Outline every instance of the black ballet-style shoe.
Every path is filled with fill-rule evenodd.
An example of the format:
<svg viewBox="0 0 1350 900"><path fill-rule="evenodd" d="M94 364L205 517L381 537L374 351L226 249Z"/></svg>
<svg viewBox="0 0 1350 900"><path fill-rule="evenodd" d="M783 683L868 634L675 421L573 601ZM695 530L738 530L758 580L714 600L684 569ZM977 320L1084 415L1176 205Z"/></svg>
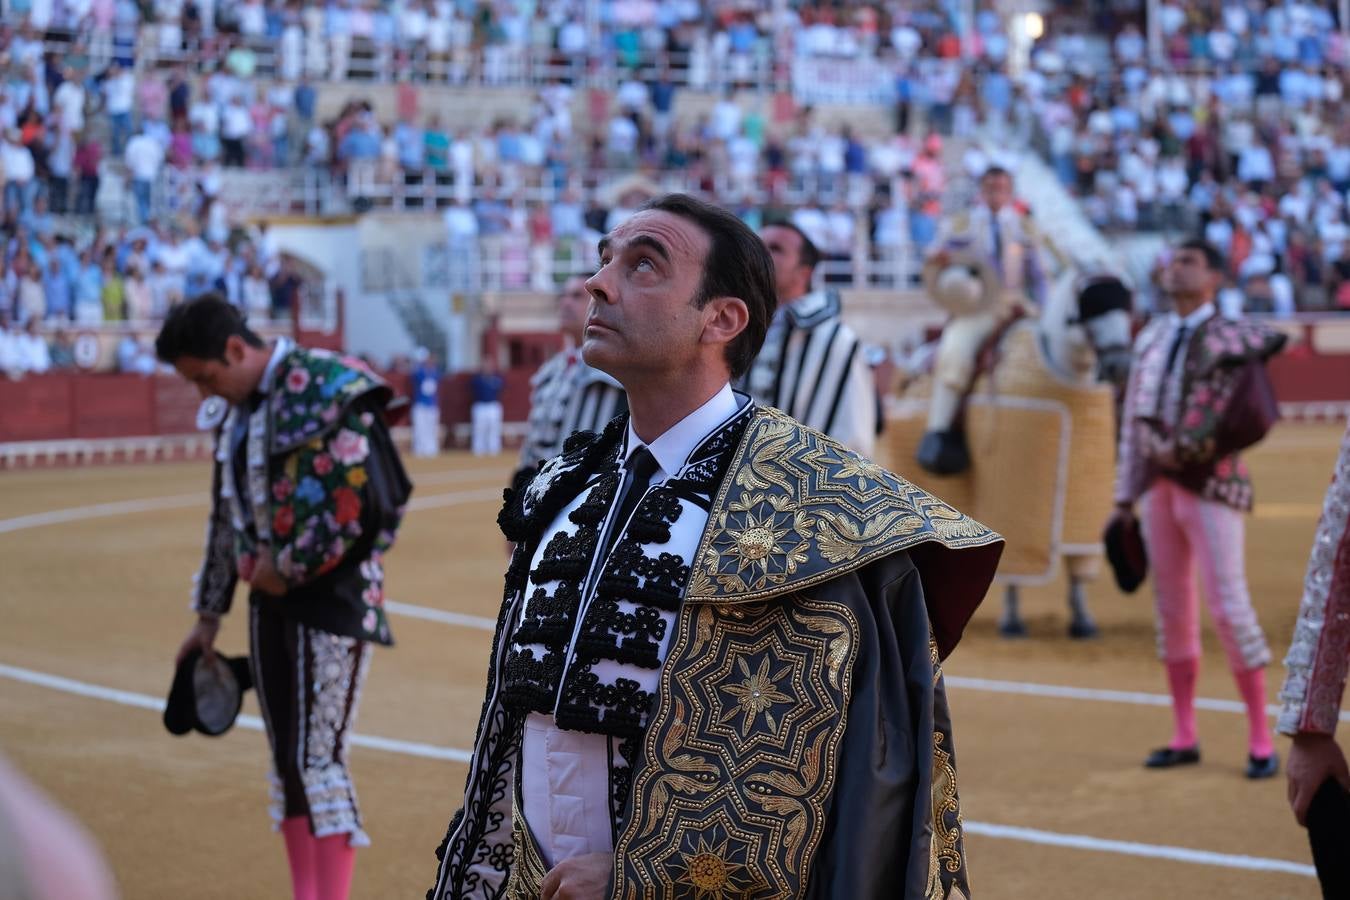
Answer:
<svg viewBox="0 0 1350 900"><path fill-rule="evenodd" d="M1199 747L1195 747L1177 749L1165 747L1152 751L1145 760L1144 766L1148 768L1168 768L1181 765L1198 764L1201 758Z"/></svg>
<svg viewBox="0 0 1350 900"><path fill-rule="evenodd" d="M1245 775L1249 779L1256 780L1270 778L1276 775L1279 770L1279 755L1273 752L1269 756L1259 757L1249 754Z"/></svg>

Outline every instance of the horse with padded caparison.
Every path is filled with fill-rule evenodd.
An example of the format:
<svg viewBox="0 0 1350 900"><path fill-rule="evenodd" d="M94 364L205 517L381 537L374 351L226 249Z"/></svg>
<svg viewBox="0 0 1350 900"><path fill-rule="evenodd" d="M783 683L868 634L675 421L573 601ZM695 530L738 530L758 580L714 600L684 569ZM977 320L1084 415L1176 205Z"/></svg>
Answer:
<svg viewBox="0 0 1350 900"><path fill-rule="evenodd" d="M1099 575L1102 555L1100 529L1111 513L1117 388L1128 371L1130 339L1130 292L1119 278L1107 275L1076 279L1071 271L1054 280L1039 311L1021 297L1008 301L980 262L961 257L945 259L925 280L931 298L954 313L936 350L931 372L913 379L888 404L887 429L891 465L916 474L917 482L1008 538L997 577L1006 585L1000 630L1006 637L1026 634L1018 606L1018 587L1052 582L1063 558L1068 575L1069 635L1080 638L1096 636L1097 628L1087 609L1084 586ZM971 316L984 316L970 333L979 334L980 346L972 347L963 330Z"/></svg>

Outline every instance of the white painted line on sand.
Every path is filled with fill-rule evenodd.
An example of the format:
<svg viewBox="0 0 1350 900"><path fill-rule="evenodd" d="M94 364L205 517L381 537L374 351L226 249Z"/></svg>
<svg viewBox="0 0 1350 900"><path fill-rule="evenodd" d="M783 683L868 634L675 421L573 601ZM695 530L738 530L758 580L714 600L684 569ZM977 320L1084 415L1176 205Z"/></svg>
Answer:
<svg viewBox="0 0 1350 900"><path fill-rule="evenodd" d="M1291 861L1212 852L1188 848L1105 839L1084 835L1057 833L1022 827L968 821L963 824L969 834L1038 844L1228 868L1314 876L1315 872L1312 866ZM0 663L0 677L84 697L103 700L126 706L158 712L164 709L165 701L152 696L110 688ZM373 736L352 734L350 745L420 757L465 763L470 762L471 754L464 750ZM241 715L237 721L241 727L261 731L264 725L258 717Z"/></svg>
<svg viewBox="0 0 1350 900"><path fill-rule="evenodd" d="M958 689L1049 698L1163 707L1170 706L1170 697L1165 694L1102 689L947 675L945 679L947 686ZM391 601L386 603L386 609L392 614L493 633L496 628L496 620L487 617L475 616L412 604ZM1238 714L1245 714L1245 707L1241 702L1212 698L1196 698L1195 707L1208 711ZM1267 707L1267 713L1273 716L1278 714L1280 706L1272 704ZM1350 712L1341 712L1341 721L1350 721Z"/></svg>
<svg viewBox="0 0 1350 900"><path fill-rule="evenodd" d="M510 469L500 468L474 468L470 469L438 471L419 474L410 474L415 489L423 486L470 481L487 478L499 480L502 488L507 486L511 473Z"/></svg>
<svg viewBox="0 0 1350 900"><path fill-rule="evenodd" d="M1054 846L1229 868L1284 873L1314 878L1316 874L1314 866L1285 860L1199 850L1181 847L1097 838L1085 835L1058 833L1022 827L967 821L964 827L969 834Z"/></svg>
<svg viewBox="0 0 1350 900"><path fill-rule="evenodd" d="M114 502L42 512L0 520L0 534L50 525L103 517L108 517L150 511L203 505L204 493L197 493Z"/></svg>
<svg viewBox="0 0 1350 900"><path fill-rule="evenodd" d="M55 690L74 695L106 701L122 705L161 713L166 705L164 700L148 695L115 689L0 663L0 676L16 681ZM427 744L368 735L352 734L349 738L350 745L399 753L412 756L466 763L471 759L471 754L466 751ZM260 718L250 715L240 715L236 721L239 726L250 730L261 731L265 728Z"/></svg>
<svg viewBox="0 0 1350 900"><path fill-rule="evenodd" d="M407 506L407 510L421 510L445 507L466 503L485 501L494 501L501 503L503 495L503 487L491 487L472 490L451 492L420 497L414 496ZM495 521L492 526L495 531Z"/></svg>
<svg viewBox="0 0 1350 900"><path fill-rule="evenodd" d="M465 627L493 633L497 627L494 619L391 601L387 601L384 606L387 612L406 617L438 622L454 626Z"/></svg>
<svg viewBox="0 0 1350 900"><path fill-rule="evenodd" d="M1087 688L947 675L944 680L948 686L960 689L1051 698L1165 707L1171 704L1170 696L1165 694ZM1237 701L1208 698L1196 698L1196 708L1209 711L1245 714L1245 705ZM1268 714L1277 715L1281 707L1272 703L1265 708ZM1340 712L1340 721L1350 721L1350 712Z"/></svg>
<svg viewBox="0 0 1350 900"><path fill-rule="evenodd" d="M966 677L951 675L946 678L947 685L959 689L1054 698L1153 706L1170 706L1170 697L1164 694L1075 687ZM196 493L166 497L117 502L38 513L0 521L0 534L31 528L86 519L197 505L204 502L204 494ZM397 602L389 602L386 609L397 615L488 632L495 631L496 623L493 619ZM428 509L500 499L502 488L492 487L415 497L408 506L412 510ZM1243 714L1246 708L1238 701L1198 697L1195 707L1209 711ZM450 481L482 474L494 474L497 470L475 469L435 474ZM1270 715L1278 715L1279 707L1273 704L1266 708ZM1340 721L1350 721L1350 712L1341 712Z"/></svg>
<svg viewBox="0 0 1350 900"><path fill-rule="evenodd" d="M0 534L59 524L160 510L206 506L207 496L205 492L122 501L47 511L0 520ZM412 510L430 509L466 503L490 500L501 501L503 487L486 487L473 490L451 492L413 498L408 507Z"/></svg>

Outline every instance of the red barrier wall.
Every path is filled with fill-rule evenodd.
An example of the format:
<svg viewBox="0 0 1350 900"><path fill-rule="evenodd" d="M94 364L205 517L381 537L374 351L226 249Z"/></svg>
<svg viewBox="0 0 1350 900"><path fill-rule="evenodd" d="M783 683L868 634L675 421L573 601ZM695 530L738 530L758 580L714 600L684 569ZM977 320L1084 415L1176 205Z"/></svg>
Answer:
<svg viewBox="0 0 1350 900"><path fill-rule="evenodd" d="M195 388L175 376L112 374L61 373L27 377L15 382L0 377L0 444L5 442L182 434L195 432L195 416L200 400ZM1350 353L1318 354L1304 341L1272 360L1270 370L1279 400L1286 403L1350 403ZM470 384L471 372L447 375L441 383L441 419L447 426L470 421ZM504 372L505 386L501 397L506 422L527 419L531 370L517 368ZM398 394L407 398L410 386L407 375L391 374L388 379Z"/></svg>
<svg viewBox="0 0 1350 900"><path fill-rule="evenodd" d="M1319 355L1301 344L1272 359L1268 368L1279 400L1283 402L1350 402L1350 354Z"/></svg>
<svg viewBox="0 0 1350 900"><path fill-rule="evenodd" d="M73 377L61 375L27 377L19 382L0 378L0 441L27 441L68 438L74 435L73 408Z"/></svg>

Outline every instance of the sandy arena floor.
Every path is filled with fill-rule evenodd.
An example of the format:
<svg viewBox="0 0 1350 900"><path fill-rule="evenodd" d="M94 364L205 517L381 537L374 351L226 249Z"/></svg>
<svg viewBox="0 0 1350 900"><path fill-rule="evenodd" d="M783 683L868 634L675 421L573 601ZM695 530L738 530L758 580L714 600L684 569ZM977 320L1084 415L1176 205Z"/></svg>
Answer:
<svg viewBox="0 0 1350 900"><path fill-rule="evenodd" d="M219 739L168 736L153 705L168 691L173 653L189 625L188 588L201 550L207 472L205 463L0 473L0 750L83 820L102 843L127 898L285 897L288 886L281 840L269 832L265 804L265 740L241 726ZM992 595L949 665L968 850L976 895L983 898L1177 897L1266 898L1317 897L1306 841L1285 805L1283 778L1253 785L1241 777L1246 731L1217 641L1208 629L1200 695L1218 701L1200 715L1205 763L1186 772L1148 772L1139 767L1145 752L1168 738L1162 671L1154 659L1151 599L1145 592L1128 598L1103 579L1089 591L1105 637L1085 644L1064 638L1063 586L1023 592L1031 638L1007 643L994 633L998 601ZM435 872L433 852L458 801L477 718L505 554L493 520L510 460L449 455L410 464L418 485L414 506L388 565L397 647L376 653L359 720L359 734L395 740L393 749L353 748L353 764L373 845L359 855L355 896L421 898ZM1337 426L1282 425L1251 459L1259 497L1246 548L1252 592L1278 660L1288 646L1311 537L1340 436ZM230 653L246 652L246 636L237 616L228 619L218 644ZM1283 675L1277 664L1269 673L1272 702Z"/></svg>

